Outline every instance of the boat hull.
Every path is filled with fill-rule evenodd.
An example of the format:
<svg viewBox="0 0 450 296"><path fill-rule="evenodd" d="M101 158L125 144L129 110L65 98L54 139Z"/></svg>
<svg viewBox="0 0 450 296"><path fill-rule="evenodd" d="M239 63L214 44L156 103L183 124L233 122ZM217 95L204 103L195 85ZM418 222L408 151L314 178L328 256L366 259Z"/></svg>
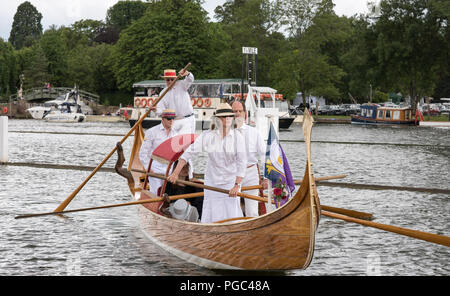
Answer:
<svg viewBox="0 0 450 296"><path fill-rule="evenodd" d="M86 117L84 114L78 113L58 113L56 114L50 114L46 115L43 119L48 122L73 123L80 122L84 122Z"/></svg>
<svg viewBox="0 0 450 296"><path fill-rule="evenodd" d="M357 116L352 116L351 120L351 124L373 125L415 125L415 121L413 120L406 121L398 120L397 121L393 120L382 120L374 119L364 118Z"/></svg>
<svg viewBox="0 0 450 296"><path fill-rule="evenodd" d="M295 119L295 117L279 117L279 128L282 129L287 129L291 126Z"/></svg>
<svg viewBox="0 0 450 296"><path fill-rule="evenodd" d="M277 270L304 269L309 265L312 258L314 246L314 235L317 225L314 217L312 205L313 200L309 198L309 187L305 182L299 190L294 198L282 207L273 212L254 219L231 223L219 224L209 223L205 224L187 222L168 218L153 212L155 205L141 205L138 210L138 214L142 230L151 241L178 257L191 263L211 269ZM141 196L140 199L148 199L150 196Z"/></svg>
<svg viewBox="0 0 450 296"><path fill-rule="evenodd" d="M215 269L267 270L280 270L303 269L308 267L313 257L316 230L319 222L320 214L320 203L316 188L311 165L311 158L310 135L313 121L309 116L303 123L304 134L307 151L307 157L303 181L294 196L285 204L279 208L267 214L254 218L217 223L194 223L165 217L158 212L160 203L145 203L138 206L138 215L142 230L151 241L165 250L182 259L206 268ZM130 190L134 200L138 200L154 198L151 193L141 188L145 176L141 172L145 170L139 159L139 151L144 138L144 132L139 126L135 132L133 148L131 154L128 169L131 173L134 182L129 182Z"/></svg>

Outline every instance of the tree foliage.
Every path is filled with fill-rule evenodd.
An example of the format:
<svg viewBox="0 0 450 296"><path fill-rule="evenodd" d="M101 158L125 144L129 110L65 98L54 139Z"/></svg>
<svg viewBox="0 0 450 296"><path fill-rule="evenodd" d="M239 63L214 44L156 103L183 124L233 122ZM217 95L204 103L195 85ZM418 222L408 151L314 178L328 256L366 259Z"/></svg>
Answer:
<svg viewBox="0 0 450 296"><path fill-rule="evenodd" d="M139 1L120 1L108 9L106 17L106 24L110 27L116 28L120 30L126 29L132 22L137 20L143 16L148 5L149 4Z"/></svg>
<svg viewBox="0 0 450 296"><path fill-rule="evenodd" d="M11 94L16 88L16 82L18 78L16 63L16 57L12 45L3 41L0 37L0 96Z"/></svg>
<svg viewBox="0 0 450 296"><path fill-rule="evenodd" d="M25 46L31 46L34 40L38 40L42 32L42 27L41 23L42 15L30 2L27 1L18 6L16 14L14 15L14 19L11 32L10 33L9 41L16 49L20 49Z"/></svg>
<svg viewBox="0 0 450 296"><path fill-rule="evenodd" d="M227 0L215 9L215 22L211 21L201 6L202 0L162 0L158 1L120 1L110 8L104 21L82 19L69 26L52 26L43 33L40 23L42 16L29 2L22 3L17 9L9 42L0 41L0 96L17 92L19 74L25 74L25 88L43 85L46 81L56 86L72 86L76 84L86 90L109 95L101 100L119 103L129 102L133 95L120 92L130 91L133 83L147 79L158 79L165 68L181 68L189 62L197 79L216 78L240 78L242 67L242 47L258 47L257 84L274 87L288 99L293 99L298 91L303 94L305 102L308 95L322 96L330 103L350 102L350 96L360 102L368 102L370 93L373 100L385 100L390 93L408 94L414 101L423 96L450 97L450 3L444 0L381 0L378 5L370 4L371 13L339 18L335 13L332 0ZM123 97L123 101L112 99L115 93Z"/></svg>
<svg viewBox="0 0 450 296"><path fill-rule="evenodd" d="M133 23L121 33L121 37L115 47L111 58L118 87L122 89L130 89L134 82L146 79L155 79L159 77L165 68L173 68L180 69L189 62L193 64L192 69L197 77L207 77L212 74L204 69L212 69L210 63L215 61L216 52L210 51L215 47L210 41L212 30L208 22L206 13L201 6L199 1L171 0L163 0L151 4L143 17Z"/></svg>

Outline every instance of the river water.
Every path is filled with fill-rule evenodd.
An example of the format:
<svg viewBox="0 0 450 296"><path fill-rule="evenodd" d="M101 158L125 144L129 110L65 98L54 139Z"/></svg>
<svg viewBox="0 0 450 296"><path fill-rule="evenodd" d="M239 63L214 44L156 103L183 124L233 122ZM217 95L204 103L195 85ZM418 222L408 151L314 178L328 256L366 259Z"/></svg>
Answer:
<svg viewBox="0 0 450 296"><path fill-rule="evenodd" d="M217 275L217 273L182 261L150 243L141 232L136 215L136 206L125 207L68 214L64 218L54 216L15 220L15 215L53 211L91 172L83 170L8 165L0 167L0 275ZM318 124L313 127L312 140L313 169L316 177L343 174L348 176L341 182L450 189L450 129L442 128L390 127L367 127L344 124ZM450 248L339 220L322 217L317 231L314 257L309 269L289 271L284 275L450 275ZM52 123L35 120L9 120L9 162L82 166L96 167L130 128L127 123L84 123L74 124ZM373 213L376 222L440 234L449 235L450 196L445 194L390 190L362 190L339 187L318 186L318 191L322 204ZM67 209L71 209L126 202L131 199L125 179L112 172L98 172L77 195ZM304 170L304 143L291 140L303 140L302 128L297 125L279 133L282 143L295 178L302 178ZM131 146L131 137L123 146L127 158ZM113 167L117 158L114 154L104 167ZM202 171L204 160L200 159L195 170Z"/></svg>

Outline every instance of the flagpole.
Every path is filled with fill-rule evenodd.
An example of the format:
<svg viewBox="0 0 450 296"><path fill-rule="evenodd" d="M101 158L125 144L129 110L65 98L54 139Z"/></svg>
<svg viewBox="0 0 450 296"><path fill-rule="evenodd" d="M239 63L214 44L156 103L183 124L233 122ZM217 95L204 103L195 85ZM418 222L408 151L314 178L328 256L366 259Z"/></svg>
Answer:
<svg viewBox="0 0 450 296"><path fill-rule="evenodd" d="M268 199L266 212L269 213L273 211L274 209L272 202L273 189L272 184L272 180L268 179ZM270 114L266 114L266 116L268 119L268 129L270 135L270 127L272 120L272 115ZM269 136L268 137L269 139Z"/></svg>

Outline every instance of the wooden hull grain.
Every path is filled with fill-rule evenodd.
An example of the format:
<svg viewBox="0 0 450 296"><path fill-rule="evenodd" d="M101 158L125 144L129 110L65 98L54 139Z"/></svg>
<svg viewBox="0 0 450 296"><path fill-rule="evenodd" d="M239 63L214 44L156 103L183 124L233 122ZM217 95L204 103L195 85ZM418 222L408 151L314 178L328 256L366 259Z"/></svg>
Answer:
<svg viewBox="0 0 450 296"><path fill-rule="evenodd" d="M318 224L320 205L311 170L310 159L306 163L305 173L302 184L293 198L280 208L272 212L256 218L230 223L194 223L167 218L154 212L158 208L154 203L139 205L138 214L142 230L150 240L162 248L184 260L211 269L275 270L306 269L311 262L313 255L316 229ZM133 151L132 155L131 168L142 169L142 165L133 155L138 155L138 151ZM151 197L135 189L131 189L135 199L147 199ZM137 173L132 173L136 181L139 177ZM135 145L140 141L139 137L135 137Z"/></svg>

